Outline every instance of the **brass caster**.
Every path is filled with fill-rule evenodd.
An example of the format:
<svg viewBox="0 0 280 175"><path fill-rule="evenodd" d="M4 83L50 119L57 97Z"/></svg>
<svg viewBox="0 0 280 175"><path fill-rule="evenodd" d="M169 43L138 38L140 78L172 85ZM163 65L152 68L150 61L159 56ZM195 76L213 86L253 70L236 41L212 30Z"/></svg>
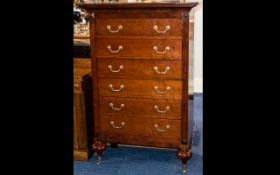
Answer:
<svg viewBox="0 0 280 175"><path fill-rule="evenodd" d="M186 164L183 164L182 167L182 173L185 174L186 174Z"/></svg>
<svg viewBox="0 0 280 175"><path fill-rule="evenodd" d="M98 165L102 164L101 163L101 161L102 157L100 156L98 156L96 163Z"/></svg>

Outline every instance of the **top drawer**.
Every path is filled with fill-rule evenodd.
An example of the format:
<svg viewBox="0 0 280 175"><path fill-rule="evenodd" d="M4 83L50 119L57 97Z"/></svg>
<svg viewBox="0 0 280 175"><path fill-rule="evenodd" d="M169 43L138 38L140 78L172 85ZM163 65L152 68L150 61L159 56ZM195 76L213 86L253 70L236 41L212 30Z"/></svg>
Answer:
<svg viewBox="0 0 280 175"><path fill-rule="evenodd" d="M159 19L155 18L157 19L96 19L96 35L99 36L160 36L164 37L169 36L181 36L182 27L180 19Z"/></svg>

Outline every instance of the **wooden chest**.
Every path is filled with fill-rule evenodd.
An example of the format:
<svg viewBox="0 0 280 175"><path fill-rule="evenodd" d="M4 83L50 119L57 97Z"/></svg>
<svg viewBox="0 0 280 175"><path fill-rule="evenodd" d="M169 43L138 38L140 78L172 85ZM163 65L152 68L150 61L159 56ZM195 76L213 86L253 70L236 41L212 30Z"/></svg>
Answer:
<svg viewBox="0 0 280 175"><path fill-rule="evenodd" d="M106 143L115 143L145 146L173 148L178 148L177 156L182 160L184 172L187 159L191 157L191 144L192 122L191 107L192 97L189 93L189 18L189 11L198 3L189 3L177 1L171 2L147 2L143 1L135 2L129 2L122 0L115 2L99 1L79 4L82 8L86 9L91 16L90 25L91 52L92 58L92 68L94 96L94 119L95 127L93 150L97 152L99 161L101 160L101 156L106 147Z"/></svg>

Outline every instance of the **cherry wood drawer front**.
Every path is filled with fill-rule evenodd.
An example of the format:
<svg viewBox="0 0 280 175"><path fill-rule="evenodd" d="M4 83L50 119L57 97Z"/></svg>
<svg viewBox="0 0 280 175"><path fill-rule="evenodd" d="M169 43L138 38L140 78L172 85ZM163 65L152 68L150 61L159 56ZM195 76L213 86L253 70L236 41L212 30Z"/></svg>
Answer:
<svg viewBox="0 0 280 175"><path fill-rule="evenodd" d="M127 39L121 38L96 38L96 57L110 57L127 58L136 59L134 58L159 59L176 59L181 60L182 52L182 39L161 39L149 38L151 39L145 38L146 39L140 38Z"/></svg>
<svg viewBox="0 0 280 175"><path fill-rule="evenodd" d="M177 120L159 119L154 119L154 118L152 119L153 123L153 127L152 125L153 131L153 136L158 137L180 137L181 135L181 120Z"/></svg>
<svg viewBox="0 0 280 175"><path fill-rule="evenodd" d="M98 81L98 91L100 96L104 96L127 97L150 98L167 99L171 99L178 100L182 99L182 81L172 80L146 80L136 79L138 80L132 79L115 79L99 78Z"/></svg>
<svg viewBox="0 0 280 175"><path fill-rule="evenodd" d="M138 117L127 117L119 115L101 114L100 117L100 121L101 131L107 133L126 134L134 135L151 136L153 135L153 128L151 127L153 123L152 120Z"/></svg>
<svg viewBox="0 0 280 175"><path fill-rule="evenodd" d="M171 36L181 36L182 32L182 28L181 21L180 19L169 19L151 18L147 19L143 18L141 19L96 19L96 35L99 36L160 36L164 37Z"/></svg>
<svg viewBox="0 0 280 175"><path fill-rule="evenodd" d="M181 131L181 120L156 119L127 116L120 115L102 114L100 116L100 121L101 131L105 133L125 134L132 135L150 136L163 137L180 137Z"/></svg>
<svg viewBox="0 0 280 175"><path fill-rule="evenodd" d="M98 76L101 77L118 77L116 78L123 77L157 77L164 78L181 79L182 75L182 68L181 61L173 61L160 60L156 61L148 60L144 60L112 59L108 59L100 58L97 63L98 71Z"/></svg>
<svg viewBox="0 0 280 175"><path fill-rule="evenodd" d="M123 115L133 115L145 117L166 118L176 119L180 119L181 117L181 100L170 100L148 99L139 99L127 98L105 97L100 97L99 100L100 113L125 114Z"/></svg>

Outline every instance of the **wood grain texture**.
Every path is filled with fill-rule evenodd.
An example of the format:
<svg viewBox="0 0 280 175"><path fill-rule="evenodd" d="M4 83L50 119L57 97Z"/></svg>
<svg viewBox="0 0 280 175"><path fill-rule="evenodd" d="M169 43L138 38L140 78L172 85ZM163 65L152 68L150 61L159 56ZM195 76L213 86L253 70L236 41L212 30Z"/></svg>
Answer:
<svg viewBox="0 0 280 175"><path fill-rule="evenodd" d="M120 36L154 36L163 37L174 36L178 36L180 37L182 32L182 28L180 19L172 18L168 19L164 18L148 18L132 19L123 18L119 19L102 19L96 20L96 25L98 26L96 29L96 35L99 36L111 36L115 37ZM164 33L159 33L155 30L152 28L156 25L158 27L158 31L167 31ZM109 32L111 31L107 28L108 24L110 26L112 31L119 31L115 33ZM166 26L170 26L170 30L166 30ZM120 24L122 27L122 29L119 29Z"/></svg>
<svg viewBox="0 0 280 175"><path fill-rule="evenodd" d="M181 131L182 141L183 144L187 144L187 146L190 142L190 138L188 138L189 133L187 132L189 131L188 114L189 109L188 108L188 103L189 97L188 99L189 91L189 44L189 11L184 11L182 14L183 31L182 54L182 79L183 77L182 84L182 121L181 125L182 129Z"/></svg>
<svg viewBox="0 0 280 175"><path fill-rule="evenodd" d="M73 127L74 137L74 155L75 153L77 159L83 159L87 160L89 153L90 152L88 148L88 139L86 121L86 113L85 108L84 97L83 93L79 93L75 92L74 95L73 118L74 117L73 123L74 129ZM79 152L84 152L82 153ZM87 153L86 155L84 154Z"/></svg>
<svg viewBox="0 0 280 175"><path fill-rule="evenodd" d="M164 119L164 118L175 119L180 119L181 117L181 100L172 100L146 99L125 98L109 97L100 97L99 99L100 111L101 114L104 113L118 114L125 115L132 115L140 117L157 118ZM156 107L154 106L158 106L158 110L154 108ZM125 105L123 106L125 107L121 107L121 104ZM167 106L169 106L169 109L167 110ZM111 105L109 104L113 104L113 108ZM160 112L157 111L159 110Z"/></svg>
<svg viewBox="0 0 280 175"><path fill-rule="evenodd" d="M163 18L161 19L169 18L167 19L176 18L181 18L181 12L185 10L185 9L178 8L177 10L171 9L165 8L167 9L155 8L152 10L144 8L141 9L137 8L129 8L131 9L122 10L114 9L110 9L110 13L109 14L107 9L97 9L95 10L91 9L87 9L90 15L93 11L95 14L96 18L101 19L115 19L124 18L129 19L148 18Z"/></svg>
<svg viewBox="0 0 280 175"><path fill-rule="evenodd" d="M97 70L96 50L96 46L95 29L96 22L95 20L95 16L93 15L91 16L90 25L90 35L91 53L91 71L92 75L93 93L93 106L92 108L94 116L93 124L94 128L94 142L102 142L100 139L100 126L99 111L98 96L99 98L98 91L98 81L97 76L96 76L98 71Z"/></svg>
<svg viewBox="0 0 280 175"><path fill-rule="evenodd" d="M157 60L146 60L124 59L111 59L99 58L97 62L98 72L98 77L105 77L120 78L124 77L125 78L129 77L134 78L138 77L145 78L154 78L175 79L180 80L182 77L182 68L181 61L177 61ZM158 71L157 71L153 68L156 66ZM110 64L112 68L107 68ZM122 70L119 66L123 66ZM111 72L114 71L118 71L119 69L119 72ZM165 74L161 74L159 73L163 73L166 72ZM169 67L168 71L167 67Z"/></svg>
<svg viewBox="0 0 280 175"><path fill-rule="evenodd" d="M91 61L90 59L80 58L75 58L73 59L74 75L76 75L83 76L91 72Z"/></svg>
<svg viewBox="0 0 280 175"><path fill-rule="evenodd" d="M146 39L140 38L136 39L112 38L97 38L96 41L96 57L102 57L131 58L131 59L136 58L157 59L165 59L180 60L182 55L182 41L179 39L162 39L144 38ZM153 49L154 46L158 47L158 51L161 52L165 52L166 47L170 47L170 51L166 51L166 54L159 54L155 51ZM111 53L106 47L110 45L111 46L111 50L116 52L119 48L119 46L123 46L123 49L121 50L117 53Z"/></svg>
<svg viewBox="0 0 280 175"><path fill-rule="evenodd" d="M90 139L91 141L90 134L93 132L88 130L91 127L87 125L89 119L93 116L89 116L87 113L85 100L85 96L83 88L83 76L90 72L91 72L91 62L92 61L83 59L75 58L73 61L74 65L73 74L74 72L73 99L74 103L73 104L73 116L74 126L73 130L74 134L74 159L77 160L88 160L88 159L91 154L91 150L89 149Z"/></svg>
<svg viewBox="0 0 280 175"><path fill-rule="evenodd" d="M166 99L175 100L180 100L182 97L182 81L168 80L157 80L125 79L116 79L104 78L100 78L98 79L99 83L98 87L99 95L101 96L122 97L144 98ZM159 92L167 92L162 94L158 93L155 89L155 86L157 86ZM112 91L113 88L113 90L119 90L122 84L124 88L117 92ZM110 84L112 85L112 89L109 86ZM168 87L170 87L170 90L167 90Z"/></svg>
<svg viewBox="0 0 280 175"><path fill-rule="evenodd" d="M152 119L132 116L128 116L116 114L101 114L100 121L101 129L102 133L106 133L125 134L141 136L158 137L180 137L180 133L181 127L180 129L181 122L180 120L158 119L154 118ZM158 124L158 129L154 126Z"/></svg>

